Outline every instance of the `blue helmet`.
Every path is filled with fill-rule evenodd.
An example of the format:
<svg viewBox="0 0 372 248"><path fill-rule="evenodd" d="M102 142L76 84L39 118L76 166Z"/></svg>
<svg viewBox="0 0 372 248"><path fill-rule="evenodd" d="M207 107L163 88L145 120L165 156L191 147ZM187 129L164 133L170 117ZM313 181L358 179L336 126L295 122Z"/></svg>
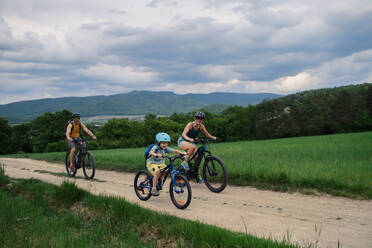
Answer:
<svg viewBox="0 0 372 248"><path fill-rule="evenodd" d="M160 142L171 142L171 138L170 137L167 133L161 132L157 134L155 138L155 141L159 143Z"/></svg>

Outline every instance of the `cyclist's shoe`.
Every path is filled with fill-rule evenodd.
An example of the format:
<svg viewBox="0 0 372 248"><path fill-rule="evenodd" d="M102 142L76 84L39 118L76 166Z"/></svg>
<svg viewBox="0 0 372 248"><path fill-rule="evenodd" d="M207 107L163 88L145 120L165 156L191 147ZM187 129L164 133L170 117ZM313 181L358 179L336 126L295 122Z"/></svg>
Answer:
<svg viewBox="0 0 372 248"><path fill-rule="evenodd" d="M69 170L70 168L70 173L71 173L75 172L76 169L74 165L70 165L70 166Z"/></svg>
<svg viewBox="0 0 372 248"><path fill-rule="evenodd" d="M181 163L181 164L183 168L187 171L190 170L189 166L184 162Z"/></svg>
<svg viewBox="0 0 372 248"><path fill-rule="evenodd" d="M204 183L204 181L200 175L199 174L196 178L196 182L199 183Z"/></svg>
<svg viewBox="0 0 372 248"><path fill-rule="evenodd" d="M159 196L160 194L158 190L153 188L152 190L151 188L151 194L154 196Z"/></svg>

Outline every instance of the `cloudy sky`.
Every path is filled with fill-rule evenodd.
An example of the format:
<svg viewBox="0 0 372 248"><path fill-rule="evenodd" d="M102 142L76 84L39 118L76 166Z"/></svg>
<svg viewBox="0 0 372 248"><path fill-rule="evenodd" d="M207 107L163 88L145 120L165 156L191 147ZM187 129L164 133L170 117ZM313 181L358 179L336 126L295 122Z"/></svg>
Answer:
<svg viewBox="0 0 372 248"><path fill-rule="evenodd" d="M0 104L23 100L69 96L107 95L139 90L172 91L176 93L243 92L250 93L265 92L287 94L304 90L368 82L372 82L372 0L341 0L335 1L313 0L282 0L278 1L260 0L189 0L185 1L167 0L78 0L0 0Z"/></svg>

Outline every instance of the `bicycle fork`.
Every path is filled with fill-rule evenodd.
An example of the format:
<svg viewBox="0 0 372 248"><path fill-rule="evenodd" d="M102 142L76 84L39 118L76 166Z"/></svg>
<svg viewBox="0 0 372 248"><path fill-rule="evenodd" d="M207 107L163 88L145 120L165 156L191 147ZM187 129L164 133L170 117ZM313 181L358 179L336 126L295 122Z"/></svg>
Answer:
<svg viewBox="0 0 372 248"><path fill-rule="evenodd" d="M184 191L183 184L184 182L182 180L176 181L175 176L179 174L180 173L174 172L172 170L171 174L174 190L177 193L183 193ZM177 183L179 184L180 190L177 189Z"/></svg>

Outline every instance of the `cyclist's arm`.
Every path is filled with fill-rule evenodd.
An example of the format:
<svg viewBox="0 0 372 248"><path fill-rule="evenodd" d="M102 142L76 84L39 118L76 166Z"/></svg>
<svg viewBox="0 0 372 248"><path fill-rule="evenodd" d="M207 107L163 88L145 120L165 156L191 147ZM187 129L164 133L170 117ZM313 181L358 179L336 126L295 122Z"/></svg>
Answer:
<svg viewBox="0 0 372 248"><path fill-rule="evenodd" d="M155 153L153 150L154 146L149 152L150 155L156 157L160 157L163 156L159 153Z"/></svg>
<svg viewBox="0 0 372 248"><path fill-rule="evenodd" d="M192 122L189 122L184 129L182 135L182 137L192 142L195 140L193 139L188 137L187 134L192 127Z"/></svg>
<svg viewBox="0 0 372 248"><path fill-rule="evenodd" d="M182 152L178 150L174 149L173 153L185 155L187 155L187 153L186 152Z"/></svg>
<svg viewBox="0 0 372 248"><path fill-rule="evenodd" d="M66 129L66 133L65 134L68 141L72 141L74 140L70 137L71 129L72 128L71 124L69 124Z"/></svg>
<svg viewBox="0 0 372 248"><path fill-rule="evenodd" d="M82 128L86 133L94 139L96 139L96 136L84 125Z"/></svg>
<svg viewBox="0 0 372 248"><path fill-rule="evenodd" d="M203 132L207 138L214 140L216 140L216 137L211 135L207 130L203 124L202 123L201 127L200 127Z"/></svg>

